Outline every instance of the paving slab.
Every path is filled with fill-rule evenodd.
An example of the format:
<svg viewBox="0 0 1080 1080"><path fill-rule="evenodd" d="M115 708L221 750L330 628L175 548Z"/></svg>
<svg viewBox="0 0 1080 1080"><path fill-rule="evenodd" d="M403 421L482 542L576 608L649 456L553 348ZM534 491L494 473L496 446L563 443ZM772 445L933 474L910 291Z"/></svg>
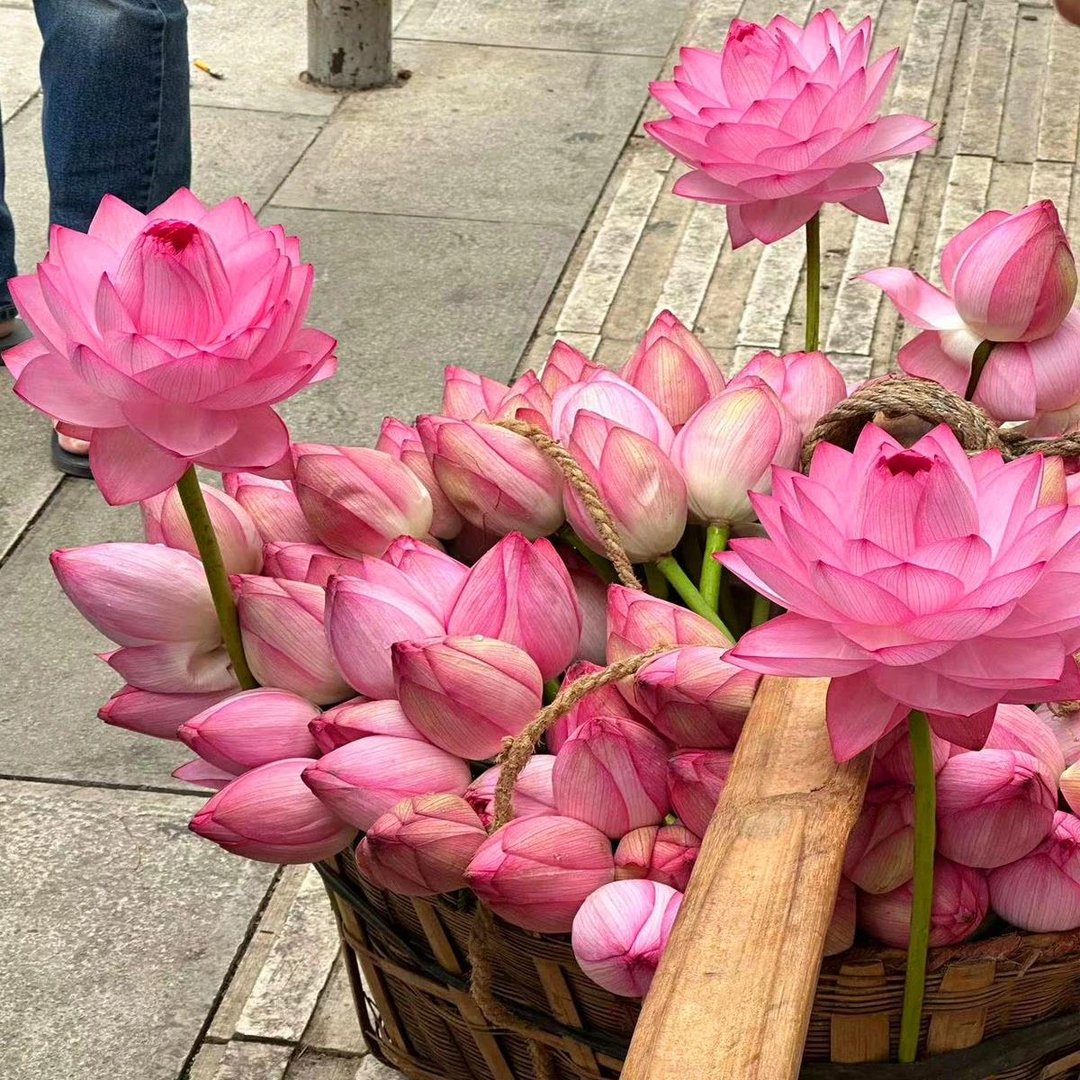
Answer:
<svg viewBox="0 0 1080 1080"><path fill-rule="evenodd" d="M660 70L657 58L401 41L396 56L414 75L402 85L345 98L340 109L275 198L282 205L471 219L553 223L584 222L645 100L648 82Z"/></svg>
<svg viewBox="0 0 1080 1080"><path fill-rule="evenodd" d="M302 1040L303 1046L340 1054L361 1054L367 1051L361 1030L344 961L339 954Z"/></svg>
<svg viewBox="0 0 1080 1080"><path fill-rule="evenodd" d="M356 1058L308 1051L301 1048L294 1057L285 1075L285 1080L356 1080L358 1066L362 1063ZM402 1080L399 1074L391 1073L392 1080Z"/></svg>
<svg viewBox="0 0 1080 1080"><path fill-rule="evenodd" d="M0 110L4 123L25 106L39 89L38 62L41 40L34 15L27 4L25 8L0 5L0 40L3 44L4 59L0 69Z"/></svg>
<svg viewBox="0 0 1080 1080"><path fill-rule="evenodd" d="M0 802L5 824L0 839L0 984L8 989L0 1016L0 1074L7 1080L175 1080L193 1045L273 874L273 868L234 857L186 832L190 800L156 793L121 792L32 783L0 782Z"/></svg>

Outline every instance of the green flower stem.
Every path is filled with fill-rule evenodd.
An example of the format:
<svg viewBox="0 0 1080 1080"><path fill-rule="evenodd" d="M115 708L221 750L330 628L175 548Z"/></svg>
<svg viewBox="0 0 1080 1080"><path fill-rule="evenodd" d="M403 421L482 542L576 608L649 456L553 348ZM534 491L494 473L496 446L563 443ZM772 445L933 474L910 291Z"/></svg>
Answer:
<svg viewBox="0 0 1080 1080"><path fill-rule="evenodd" d="M819 347L821 258L820 253L820 221L819 214L815 214L806 224L805 228L807 257L806 262L806 306L805 329L805 351L810 352L817 351Z"/></svg>
<svg viewBox="0 0 1080 1080"><path fill-rule="evenodd" d="M237 609L223 561L220 549L194 467L190 466L178 481L176 486L199 552L221 629L223 638L237 681L244 690L255 688L259 685L252 674L244 653Z"/></svg>
<svg viewBox="0 0 1080 1080"><path fill-rule="evenodd" d="M985 365L994 346L995 342L988 340L983 340L973 353L971 372L964 396L966 400L972 400L983 372Z"/></svg>
<svg viewBox="0 0 1080 1080"><path fill-rule="evenodd" d="M899 1039L899 1062L911 1063L916 1060L925 987L925 977L932 910L936 829L936 784L929 723L925 712L912 711L908 720L915 779L915 831L913 896L910 920L910 932Z"/></svg>
<svg viewBox="0 0 1080 1080"><path fill-rule="evenodd" d="M734 644L733 636L719 616L705 601L701 594L676 560L669 554L656 560L655 565L690 609L710 622L721 631L730 642Z"/></svg>
<svg viewBox="0 0 1080 1080"><path fill-rule="evenodd" d="M755 592L753 603L751 621L751 626L756 627L767 621L771 615L771 601L765 596Z"/></svg>
<svg viewBox="0 0 1080 1080"><path fill-rule="evenodd" d="M555 699L561 688L560 682L556 677L543 682L543 700L546 705Z"/></svg>
<svg viewBox="0 0 1080 1080"><path fill-rule="evenodd" d="M719 611L720 584L723 566L712 556L725 550L730 536L730 525L725 522L715 522L708 525L706 535L706 541L700 577L700 591L705 602L715 611Z"/></svg>
<svg viewBox="0 0 1080 1080"><path fill-rule="evenodd" d="M592 567L606 584L612 584L615 580L614 569L608 560L591 549L584 542L568 525L558 531L558 536L583 557Z"/></svg>
<svg viewBox="0 0 1080 1080"><path fill-rule="evenodd" d="M647 589L652 595L658 598L665 599L669 599L669 591L667 582L663 575L654 564L644 564Z"/></svg>

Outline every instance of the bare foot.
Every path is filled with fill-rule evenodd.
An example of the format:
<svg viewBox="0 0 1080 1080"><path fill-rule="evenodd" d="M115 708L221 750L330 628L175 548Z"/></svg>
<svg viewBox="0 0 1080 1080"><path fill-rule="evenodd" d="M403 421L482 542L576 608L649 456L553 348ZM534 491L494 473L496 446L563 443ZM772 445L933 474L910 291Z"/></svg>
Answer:
<svg viewBox="0 0 1080 1080"><path fill-rule="evenodd" d="M0 340L8 336L14 331L15 325L15 320L7 320L5 321L0 321Z"/></svg>
<svg viewBox="0 0 1080 1080"><path fill-rule="evenodd" d="M60 434L58 437L60 447L67 452L80 456L88 456L91 444L87 441L76 439Z"/></svg>

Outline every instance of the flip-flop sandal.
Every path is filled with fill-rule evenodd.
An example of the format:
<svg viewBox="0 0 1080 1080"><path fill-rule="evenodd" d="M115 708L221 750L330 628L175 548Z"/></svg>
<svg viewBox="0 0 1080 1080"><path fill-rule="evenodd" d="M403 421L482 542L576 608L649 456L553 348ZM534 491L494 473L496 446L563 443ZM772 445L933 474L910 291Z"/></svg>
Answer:
<svg viewBox="0 0 1080 1080"><path fill-rule="evenodd" d="M0 339L0 366L3 366L3 355L6 350L28 340L32 337L32 333L25 323L19 320L11 333Z"/></svg>
<svg viewBox="0 0 1080 1080"><path fill-rule="evenodd" d="M87 455L79 455L66 450L60 445L58 433L53 429L51 440L51 456L54 466L61 472L71 477L83 479L93 479L93 475Z"/></svg>

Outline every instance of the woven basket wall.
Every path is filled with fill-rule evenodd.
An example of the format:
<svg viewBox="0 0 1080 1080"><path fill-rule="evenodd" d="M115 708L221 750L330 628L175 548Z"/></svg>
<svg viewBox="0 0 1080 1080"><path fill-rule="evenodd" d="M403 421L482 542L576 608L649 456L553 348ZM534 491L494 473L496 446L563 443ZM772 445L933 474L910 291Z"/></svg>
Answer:
<svg viewBox="0 0 1080 1080"><path fill-rule="evenodd" d="M357 874L348 851L334 862L319 865L337 914L362 1028L374 1055L414 1080L537 1080L530 1040L544 1045L556 1080L616 1079L638 1015L638 1002L609 994L590 981L577 967L567 938L533 934L499 922L489 953L498 1000L530 1030L529 1036L489 1024L469 991L468 953L474 909L470 893L418 900L375 889ZM903 983L903 954L895 950L858 949L824 962L810 1024L802 1077L812 1080L1080 1080L1080 934L1030 935L1013 933L958 947L931 951L920 1063L916 1065L877 1064L895 1058Z"/></svg>

